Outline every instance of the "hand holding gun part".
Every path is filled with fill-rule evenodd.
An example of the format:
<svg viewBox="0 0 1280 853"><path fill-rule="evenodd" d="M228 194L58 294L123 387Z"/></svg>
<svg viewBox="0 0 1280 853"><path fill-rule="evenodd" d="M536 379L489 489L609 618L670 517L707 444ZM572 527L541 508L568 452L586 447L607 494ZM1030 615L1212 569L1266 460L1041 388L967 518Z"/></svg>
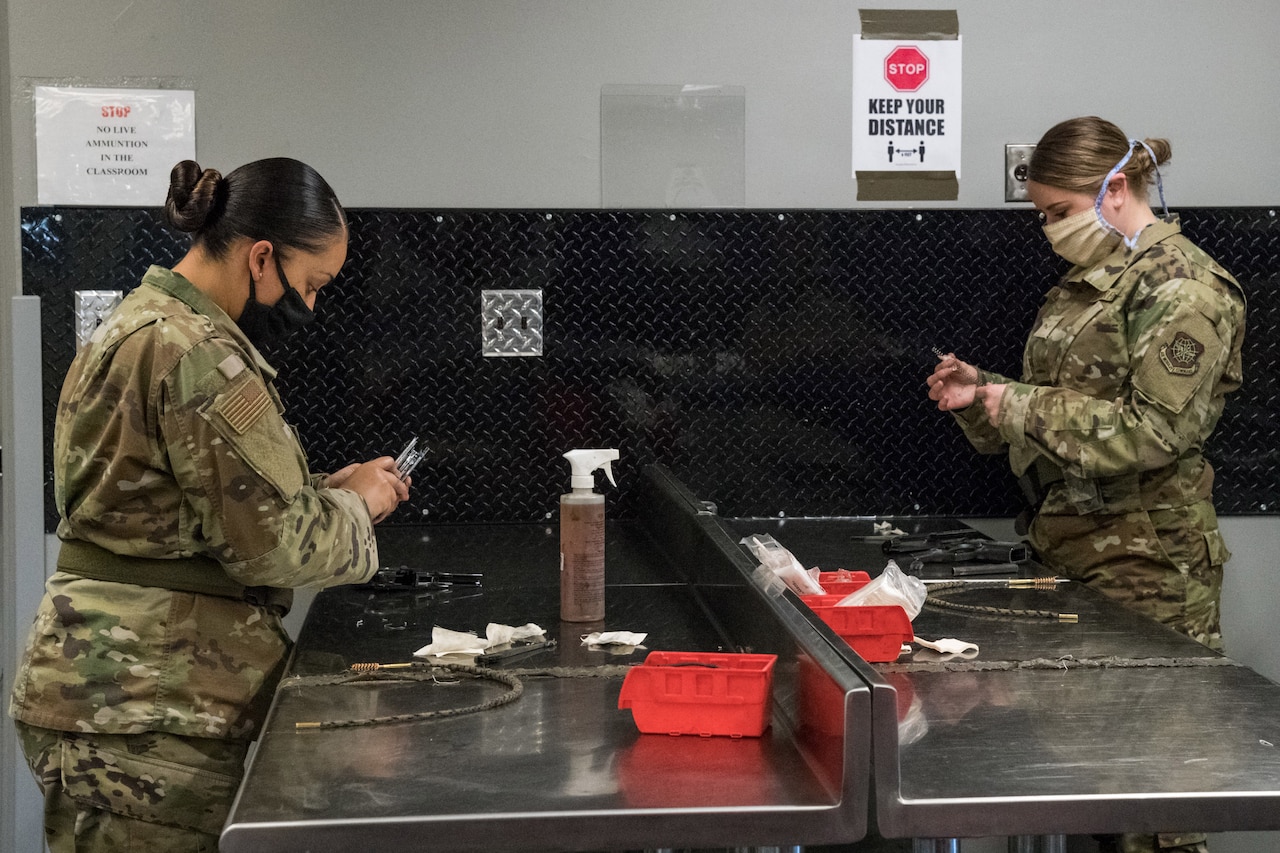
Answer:
<svg viewBox="0 0 1280 853"><path fill-rule="evenodd" d="M429 451L424 441L422 448L418 448L418 438L414 436L396 458L395 463L399 478L402 482L406 480Z"/></svg>

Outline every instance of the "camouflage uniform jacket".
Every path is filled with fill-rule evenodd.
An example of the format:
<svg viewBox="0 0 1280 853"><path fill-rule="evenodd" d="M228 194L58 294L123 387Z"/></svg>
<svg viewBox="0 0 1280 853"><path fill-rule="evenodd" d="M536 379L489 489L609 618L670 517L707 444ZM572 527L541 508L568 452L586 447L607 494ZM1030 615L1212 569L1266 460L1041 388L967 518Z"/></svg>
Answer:
<svg viewBox="0 0 1280 853"><path fill-rule="evenodd" d="M61 540L84 540L127 558L165 567L159 560L197 556L212 558L233 579L244 585L289 588L362 582L376 571L377 553L371 518L362 497L350 490L324 488L325 476L313 476L272 383L276 373L213 300L175 272L153 266L72 362L61 393L54 436L55 492ZM286 607L165 588L89 579L58 570L48 581L11 698L10 715L31 725L67 731L131 734L151 730L186 736L225 738L254 738L291 643L280 621Z"/></svg>
<svg viewBox="0 0 1280 853"><path fill-rule="evenodd" d="M1225 396L1242 385L1241 351L1245 328L1245 298L1237 281L1183 235L1175 217L1145 227L1134 250L1121 247L1093 267L1075 267L1046 295L1025 348L1020 383L983 371L984 382L1008 384L1001 400L997 427L991 427L980 404L956 413L957 419L977 450L994 454L1007 447L1015 476L1035 468L1042 483L1051 484L1040 510L1042 514L1116 513L1186 506L1211 496L1213 469L1202 456L1203 446L1222 414Z"/></svg>

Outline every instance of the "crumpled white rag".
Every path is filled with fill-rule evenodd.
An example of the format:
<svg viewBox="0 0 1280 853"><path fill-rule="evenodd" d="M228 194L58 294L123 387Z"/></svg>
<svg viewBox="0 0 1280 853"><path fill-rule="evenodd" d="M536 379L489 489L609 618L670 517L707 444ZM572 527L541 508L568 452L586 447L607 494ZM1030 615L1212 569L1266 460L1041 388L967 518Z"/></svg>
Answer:
<svg viewBox="0 0 1280 853"><path fill-rule="evenodd" d="M432 642L414 652L415 657L441 656L449 654L464 654L479 655L492 647L545 634L545 630L533 623L518 627L490 623L486 629L486 638L482 639L473 633L456 631L437 626L432 628Z"/></svg>
<svg viewBox="0 0 1280 853"><path fill-rule="evenodd" d="M917 644L943 654L964 654L969 652L976 654L979 650L978 645L953 638L944 638L933 641L926 640L919 637L913 637L913 641Z"/></svg>
<svg viewBox="0 0 1280 853"><path fill-rule="evenodd" d="M648 634L623 631L608 631L606 632L594 632L582 637L582 643L589 646L612 645L627 645L638 646L644 642Z"/></svg>

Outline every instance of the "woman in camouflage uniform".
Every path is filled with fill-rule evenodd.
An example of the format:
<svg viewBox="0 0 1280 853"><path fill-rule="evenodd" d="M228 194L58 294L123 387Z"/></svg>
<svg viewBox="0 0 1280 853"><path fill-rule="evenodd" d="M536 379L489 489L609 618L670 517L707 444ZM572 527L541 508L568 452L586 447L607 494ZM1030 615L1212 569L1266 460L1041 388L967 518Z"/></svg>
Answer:
<svg viewBox="0 0 1280 853"><path fill-rule="evenodd" d="M1060 122L1040 139L1029 165L1028 193L1043 218L1052 249L1074 265L1046 296L1025 348L1021 380L1011 380L946 355L928 378L929 396L944 411L951 411L974 447L985 453L1005 452L1036 507L1027 533L1042 562L1057 573L1081 581L1217 650L1222 647L1219 612L1223 566L1229 555L1220 534L1212 500L1213 469L1201 453L1222 412L1225 395L1241 386L1246 301L1235 278L1181 234L1176 216L1157 217L1148 203L1148 189L1172 151L1166 139L1130 140L1113 124L1093 116ZM1121 850L1203 850L1203 834L1123 838Z"/></svg>
<svg viewBox="0 0 1280 853"><path fill-rule="evenodd" d="M332 475L313 475L273 384L275 373L257 348L310 321L318 292L338 275L347 255L346 217L329 185L313 169L293 159L251 162L225 176L186 160L174 168L164 214L170 223L194 236L190 250L172 270L153 266L72 362L60 396L54 438L55 498L60 515L58 571L48 580L9 706L45 801L46 838L51 850L213 851L241 776L248 743L256 737L291 644L281 622L296 587L362 582L378 567L373 526L409 495L389 457L351 465Z"/></svg>

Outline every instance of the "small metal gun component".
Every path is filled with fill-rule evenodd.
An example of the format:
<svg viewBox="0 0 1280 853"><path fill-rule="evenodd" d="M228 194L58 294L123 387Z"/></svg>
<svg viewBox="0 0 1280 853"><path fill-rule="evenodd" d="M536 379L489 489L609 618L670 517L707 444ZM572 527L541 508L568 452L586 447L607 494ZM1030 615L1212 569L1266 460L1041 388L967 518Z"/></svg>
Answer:
<svg viewBox="0 0 1280 853"><path fill-rule="evenodd" d="M508 661L526 656L542 650L550 650L556 647L557 641L553 639L545 639L526 643L521 643L499 651L486 653L475 657L476 666L485 666Z"/></svg>
<svg viewBox="0 0 1280 853"><path fill-rule="evenodd" d="M932 532L931 533L894 537L883 541L882 549L887 555L910 553L941 548L956 543L981 538L980 534L971 527Z"/></svg>
<svg viewBox="0 0 1280 853"><path fill-rule="evenodd" d="M424 441L422 448L418 448L418 438L414 436L396 458L395 465L401 481L405 481L429 451Z"/></svg>

